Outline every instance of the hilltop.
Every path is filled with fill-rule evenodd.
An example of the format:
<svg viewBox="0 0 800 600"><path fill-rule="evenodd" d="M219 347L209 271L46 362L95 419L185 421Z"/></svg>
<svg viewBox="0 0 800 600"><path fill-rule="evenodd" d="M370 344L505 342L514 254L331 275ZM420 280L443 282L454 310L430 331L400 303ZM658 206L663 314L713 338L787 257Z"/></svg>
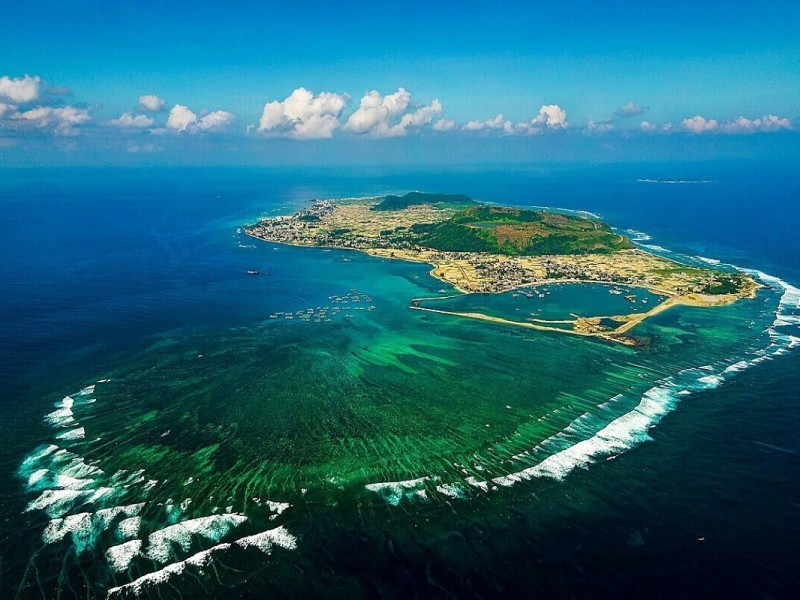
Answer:
<svg viewBox="0 0 800 600"><path fill-rule="evenodd" d="M412 226L412 230L421 246L443 251L458 252L483 252L495 254L534 256L548 255L608 253L634 247L625 236L614 233L608 225L596 219L550 211L480 205L460 211L448 219L437 224L424 224Z"/></svg>
<svg viewBox="0 0 800 600"><path fill-rule="evenodd" d="M372 207L371 211L390 211L403 210L413 206L427 205L439 208L447 207L459 209L469 206L476 205L476 201L463 194L447 194L415 192L410 192L402 196L390 195L385 196L382 201Z"/></svg>

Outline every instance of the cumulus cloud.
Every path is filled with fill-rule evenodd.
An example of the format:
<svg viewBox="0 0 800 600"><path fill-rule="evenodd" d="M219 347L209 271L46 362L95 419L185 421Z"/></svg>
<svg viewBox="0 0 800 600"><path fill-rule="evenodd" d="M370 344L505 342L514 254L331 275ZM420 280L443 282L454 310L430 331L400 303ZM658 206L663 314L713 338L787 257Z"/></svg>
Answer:
<svg viewBox="0 0 800 600"><path fill-rule="evenodd" d="M60 135L73 135L77 133L76 126L86 123L92 119L88 109L69 106L56 108L45 106L41 106L22 112L17 112L11 115L11 119L17 121L22 125L42 129L52 126L54 132Z"/></svg>
<svg viewBox="0 0 800 600"><path fill-rule="evenodd" d="M615 116L619 117L623 117L639 116L644 113L644 109L635 102L631 101L618 108L615 112Z"/></svg>
<svg viewBox="0 0 800 600"><path fill-rule="evenodd" d="M418 128L431 123L434 117L442 113L442 105L438 99L434 99L430 105L421 106L413 112L402 115L399 123L389 128L385 135L392 137L397 137L406 135L410 129Z"/></svg>
<svg viewBox="0 0 800 600"><path fill-rule="evenodd" d="M715 133L744 134L763 132L772 132L785 131L794 129L792 122L787 118L779 117L773 114L769 114L752 119L742 116L730 121L719 121L715 119L708 119L699 115L689 118L683 119L680 124L681 129L693 134ZM658 130L670 132L675 129L671 122L660 126L648 121L642 121L640 127L643 131L650 132Z"/></svg>
<svg viewBox="0 0 800 600"><path fill-rule="evenodd" d="M195 113L191 111L186 105L175 104L170 111L166 125L167 128L179 132L187 130L188 127L197 121L197 117Z"/></svg>
<svg viewBox="0 0 800 600"><path fill-rule="evenodd" d="M195 125L196 129L203 131L219 130L225 127L229 123L233 121L235 117L232 113L222 110L215 110L200 118Z"/></svg>
<svg viewBox="0 0 800 600"><path fill-rule="evenodd" d="M492 118L485 121L472 120L467 122L463 127L464 130L469 131L494 130L502 130L506 133L514 133L515 127L511 121L505 119L503 114L501 113ZM521 124L524 128L524 124Z"/></svg>
<svg viewBox="0 0 800 600"><path fill-rule="evenodd" d="M514 123L504 117L502 113L486 121L470 120L461 128L466 131L479 131L484 130L499 131L505 134L536 135L549 130L553 131L569 128L566 111L557 105L542 105L536 116L529 121Z"/></svg>
<svg viewBox="0 0 800 600"><path fill-rule="evenodd" d="M0 98L4 98L14 104L23 104L35 101L39 98L41 81L38 76L32 77L25 75L24 77L11 79L7 76L0 77Z"/></svg>
<svg viewBox="0 0 800 600"><path fill-rule="evenodd" d="M154 123L154 119L145 115L134 115L130 112L124 112L119 118L109 121L110 124L121 128L145 128L149 127Z"/></svg>
<svg viewBox="0 0 800 600"><path fill-rule="evenodd" d="M342 129L352 133L369 135L375 137L399 137L407 135L409 131L420 128L433 122L434 118L442 112L442 106L439 100L435 99L428 105L421 105L411 112L406 112L410 104L410 93L401 87L395 93L383 96L376 90L370 91L363 96L356 111L350 115ZM456 123L442 120L437 130L441 131L454 128Z"/></svg>
<svg viewBox="0 0 800 600"><path fill-rule="evenodd" d="M172 132L177 133L186 132L193 133L220 131L235 119L235 114L222 110L213 110L200 117L188 107L177 103L170 109L165 128L150 129L151 134L158 135L164 135Z"/></svg>
<svg viewBox="0 0 800 600"><path fill-rule="evenodd" d="M773 132L783 130L789 130L793 129L792 125L788 118L781 118L771 114L750 120L742 115L733 121L722 124L722 131L729 133L744 133L767 132Z"/></svg>
<svg viewBox="0 0 800 600"><path fill-rule="evenodd" d="M554 104L552 105L542 105L537 116L530 122L534 125L543 125L552 129L563 129L568 127L566 111L559 106Z"/></svg>
<svg viewBox="0 0 800 600"><path fill-rule="evenodd" d="M302 87L295 90L284 101L275 101L265 104L257 129L259 132L271 135L301 139L331 138L334 130L340 126L339 116L346 104L348 96L324 91L316 96L310 91Z"/></svg>
<svg viewBox="0 0 800 600"><path fill-rule="evenodd" d="M144 111L157 112L165 109L166 105L165 101L157 95L143 95L139 97L139 109Z"/></svg>
<svg viewBox="0 0 800 600"><path fill-rule="evenodd" d="M453 120L444 119L440 119L432 125L432 129L436 131L441 131L441 132L454 130L456 127L456 122Z"/></svg>
<svg viewBox="0 0 800 600"><path fill-rule="evenodd" d="M615 129L614 125L610 122L607 121L598 123L592 120L588 120L586 127L586 133L591 134L600 135L611 132Z"/></svg>
<svg viewBox="0 0 800 600"><path fill-rule="evenodd" d="M347 119L343 129L350 132L360 134L371 134L379 137L388 135L391 120L402 114L407 108L410 102L410 94L402 86L395 93L383 96L375 89L367 93L361 98L358 109Z"/></svg>
<svg viewBox="0 0 800 600"><path fill-rule="evenodd" d="M703 133L713 131L717 129L719 124L717 120L713 119L708 120L699 115L697 115L691 118L683 119L682 124L683 128L688 131L695 134Z"/></svg>

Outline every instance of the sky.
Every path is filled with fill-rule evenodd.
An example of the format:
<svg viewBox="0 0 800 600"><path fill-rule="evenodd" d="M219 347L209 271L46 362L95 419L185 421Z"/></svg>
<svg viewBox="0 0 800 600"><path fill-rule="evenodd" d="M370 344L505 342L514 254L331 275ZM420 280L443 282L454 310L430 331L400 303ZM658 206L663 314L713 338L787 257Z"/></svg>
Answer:
<svg viewBox="0 0 800 600"><path fill-rule="evenodd" d="M41 1L11 3L2 10L0 45L0 166L33 166L51 164L250 164L259 165L388 163L497 164L542 161L591 161L776 157L800 158L800 4L796 2L577 2L363 2L335 3L87 1Z"/></svg>

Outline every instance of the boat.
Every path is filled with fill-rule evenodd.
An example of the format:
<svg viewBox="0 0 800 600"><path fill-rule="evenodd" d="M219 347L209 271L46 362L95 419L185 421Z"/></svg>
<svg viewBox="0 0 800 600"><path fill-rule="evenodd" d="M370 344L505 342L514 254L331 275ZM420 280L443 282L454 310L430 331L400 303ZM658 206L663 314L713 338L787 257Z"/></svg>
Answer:
<svg viewBox="0 0 800 600"><path fill-rule="evenodd" d="M256 269L249 269L245 272L249 275L258 275L259 273L260 272Z"/></svg>

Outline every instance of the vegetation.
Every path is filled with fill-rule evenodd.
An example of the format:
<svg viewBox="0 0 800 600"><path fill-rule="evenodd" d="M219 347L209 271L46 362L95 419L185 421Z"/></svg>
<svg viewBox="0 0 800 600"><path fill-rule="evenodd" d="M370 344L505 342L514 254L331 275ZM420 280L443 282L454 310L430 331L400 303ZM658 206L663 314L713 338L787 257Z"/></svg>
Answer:
<svg viewBox="0 0 800 600"><path fill-rule="evenodd" d="M707 283L703 290L703 293L714 295L734 294L738 292L744 287L746 280L741 275L737 274L719 273L714 279Z"/></svg>
<svg viewBox="0 0 800 600"><path fill-rule="evenodd" d="M481 205L458 212L451 218L433 226L412 228L418 235L417 242L421 245L443 251L483 252L512 255L576 254L605 253L633 247L626 237L612 232L609 226L599 221L583 217L541 210L533 210Z"/></svg>
<svg viewBox="0 0 800 600"><path fill-rule="evenodd" d="M447 207L459 209L475 205L476 201L462 194L455 195L447 194L411 192L402 196L390 195L386 196L381 202L371 208L372 211L390 211L407 209L411 206L428 205L439 207Z"/></svg>

